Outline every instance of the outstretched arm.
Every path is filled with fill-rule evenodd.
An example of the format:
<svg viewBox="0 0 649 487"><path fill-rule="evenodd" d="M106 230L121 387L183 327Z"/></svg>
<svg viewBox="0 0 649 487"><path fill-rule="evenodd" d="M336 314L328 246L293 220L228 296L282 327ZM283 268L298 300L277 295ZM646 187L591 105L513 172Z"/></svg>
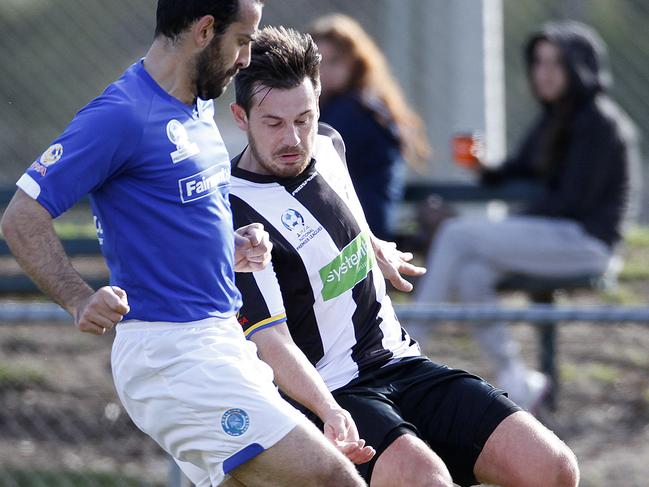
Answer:
<svg viewBox="0 0 649 487"><path fill-rule="evenodd" d="M277 385L290 397L314 412L324 422L324 434L335 446L353 462L359 464L369 461L376 454L373 448L365 445L364 440L360 439L354 422L349 413L338 405L315 368L293 341L286 324L282 323L256 332L251 336L251 340L256 343L261 359L270 365L274 372Z"/></svg>
<svg viewBox="0 0 649 487"><path fill-rule="evenodd" d="M416 277L420 276L426 273L426 269L409 263L413 258L413 254L409 252L402 252L396 248L396 243L384 241L375 237L372 233L371 238L372 246L377 259L377 262L385 278L389 280L394 288L400 291L409 292L413 290L413 285L401 276L401 275Z"/></svg>
<svg viewBox="0 0 649 487"><path fill-rule="evenodd" d="M107 286L95 292L81 277L73 267L54 229L51 214L43 207L19 188L3 215L1 226L4 237L18 263L29 277L54 301L63 307L75 318L75 322L81 331L102 335L115 325L129 310L125 291L118 288Z"/></svg>

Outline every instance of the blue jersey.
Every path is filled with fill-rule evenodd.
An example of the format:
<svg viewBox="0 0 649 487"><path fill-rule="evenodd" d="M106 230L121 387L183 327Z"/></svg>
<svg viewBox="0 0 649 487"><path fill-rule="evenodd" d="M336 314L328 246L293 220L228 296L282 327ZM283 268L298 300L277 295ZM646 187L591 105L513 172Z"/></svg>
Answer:
<svg viewBox="0 0 649 487"><path fill-rule="evenodd" d="M240 306L240 295L234 284L234 239L229 201L230 167L228 154L213 118L213 103L198 100L196 107L187 106L163 90L149 75L140 60L102 94L79 112L61 136L33 164L16 184L56 217L89 193L102 251L111 274L109 281L127 291L131 311L126 318L150 321L188 322L214 316L222 318L234 315Z"/></svg>

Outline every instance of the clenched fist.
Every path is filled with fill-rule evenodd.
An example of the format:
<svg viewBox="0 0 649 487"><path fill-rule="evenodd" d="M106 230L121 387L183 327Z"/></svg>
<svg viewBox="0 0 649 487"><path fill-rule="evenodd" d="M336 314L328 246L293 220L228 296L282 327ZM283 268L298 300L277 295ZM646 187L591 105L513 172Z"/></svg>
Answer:
<svg viewBox="0 0 649 487"><path fill-rule="evenodd" d="M106 286L101 288L80 303L75 314L75 323L80 331L98 335L102 335L113 328L130 310L128 303L126 292L122 289L116 286Z"/></svg>
<svg viewBox="0 0 649 487"><path fill-rule="evenodd" d="M235 263L234 270L237 272L252 272L262 270L270 263L272 246L268 232L265 231L263 225L259 223L254 223L240 228L235 231Z"/></svg>

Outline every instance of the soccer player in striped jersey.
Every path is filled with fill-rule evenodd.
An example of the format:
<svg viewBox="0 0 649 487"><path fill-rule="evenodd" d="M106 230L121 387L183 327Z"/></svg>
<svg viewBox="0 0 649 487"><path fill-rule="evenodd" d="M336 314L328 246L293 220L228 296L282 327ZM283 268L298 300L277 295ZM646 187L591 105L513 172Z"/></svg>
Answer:
<svg viewBox="0 0 649 487"><path fill-rule="evenodd" d="M263 28L253 45L250 66L235 77L236 102L231 109L239 127L247 133L249 146L232 161L231 205L236 226L262 221L273 243L272 262L263 272L237 275L236 282L244 298L239 320L249 338L257 344L261 357L273 367L277 384L291 397L298 390L310 398L304 405L317 412L326 385L341 406L351 413L361 436L378 452L372 461L357 467L371 486L467 486L482 482L511 487L574 487L578 481L578 468L573 454L563 442L491 385L469 373L439 365L422 356L418 346L400 326L386 292L384 275L398 288L408 291L413 287L399 275L419 275L425 271L409 264L411 256L374 237L370 232L346 168L343 141L332 128L318 124L319 55L312 39L287 28ZM313 366L322 379L314 378Z"/></svg>

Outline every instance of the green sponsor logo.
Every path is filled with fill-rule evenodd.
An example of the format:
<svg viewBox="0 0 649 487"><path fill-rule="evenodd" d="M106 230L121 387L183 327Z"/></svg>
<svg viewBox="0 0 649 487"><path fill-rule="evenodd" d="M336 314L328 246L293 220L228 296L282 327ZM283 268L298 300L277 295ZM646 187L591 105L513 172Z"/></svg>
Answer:
<svg viewBox="0 0 649 487"><path fill-rule="evenodd" d="M323 285L321 293L324 301L332 299L351 289L359 282L366 277L373 266L374 260L374 255L371 246L370 240L368 235L361 233L341 251L341 253L328 264L321 268L319 272Z"/></svg>

